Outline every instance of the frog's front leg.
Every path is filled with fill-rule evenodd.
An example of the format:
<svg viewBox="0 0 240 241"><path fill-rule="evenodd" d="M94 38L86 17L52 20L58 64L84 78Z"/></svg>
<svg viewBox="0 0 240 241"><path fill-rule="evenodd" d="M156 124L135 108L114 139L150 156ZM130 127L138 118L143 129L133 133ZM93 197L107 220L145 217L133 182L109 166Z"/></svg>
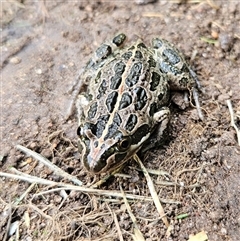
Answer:
<svg viewBox="0 0 240 241"><path fill-rule="evenodd" d="M143 145L141 149L141 153L143 153L152 148L156 146L157 146L161 145L165 136L165 132L167 129L170 118L170 111L168 107L162 107L159 111L154 114L153 118L156 123L156 129L154 129L150 137Z"/></svg>
<svg viewBox="0 0 240 241"><path fill-rule="evenodd" d="M198 98L198 94L197 89L200 89L200 84L196 74L190 67L185 60L183 56L180 51L167 41L159 38L155 38L152 42L153 47L155 50L154 54L157 61L159 70L167 76L169 85L171 90L178 90L187 91L185 90L191 91L197 108L200 119L204 119L203 118Z"/></svg>

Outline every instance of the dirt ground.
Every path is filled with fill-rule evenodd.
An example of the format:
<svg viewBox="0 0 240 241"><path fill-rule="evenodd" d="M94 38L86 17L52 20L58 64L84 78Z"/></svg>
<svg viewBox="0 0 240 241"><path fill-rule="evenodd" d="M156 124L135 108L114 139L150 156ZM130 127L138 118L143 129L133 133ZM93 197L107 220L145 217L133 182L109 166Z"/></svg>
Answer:
<svg viewBox="0 0 240 241"><path fill-rule="evenodd" d="M240 1L215 0L183 1L158 1L146 4L138 4L142 1L20 1L14 1L1 1L1 93L0 204L0 240L132 240L137 225L146 240L189 240L189 236L204 232L210 241L240 241L240 149L238 145L237 132L231 125L230 113L226 101L231 100L236 124L240 128ZM109 180L98 189L109 191L109 195L70 190L62 191L57 190L42 194L57 187L41 184L32 184L28 182L3 176L3 173L13 173L13 167L23 173L57 182L70 183L41 163L16 149L16 145L20 144L42 155L66 172L77 177L88 188L94 180L98 180L105 175L91 175L82 167L77 149L77 122L76 111L71 109L74 98L73 89L77 75L89 59L93 51L103 42L123 31L128 37L128 44L140 38L148 45L153 37L160 36L175 44L184 54L201 81L200 103L204 114L204 121L199 120L196 109L192 106L180 111L176 104L171 104L172 114L167 142L161 147L149 150L141 160L148 169L158 171L158 174L150 174L168 220L172 228L169 234L152 200L146 180L137 163L130 160L119 175ZM123 199L117 197L113 194L120 191L120 186L126 194L136 195L133 199L127 198L136 221L135 225L132 220ZM6 237L7 229L13 233Z"/></svg>

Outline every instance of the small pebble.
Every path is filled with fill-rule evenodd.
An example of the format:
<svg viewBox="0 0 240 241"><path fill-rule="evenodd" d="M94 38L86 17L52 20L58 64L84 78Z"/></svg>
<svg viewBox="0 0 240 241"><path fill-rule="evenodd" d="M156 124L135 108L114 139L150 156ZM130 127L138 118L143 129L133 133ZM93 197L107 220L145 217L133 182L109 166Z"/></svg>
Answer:
<svg viewBox="0 0 240 241"><path fill-rule="evenodd" d="M211 32L211 36L215 39L217 39L219 36L218 32L214 30Z"/></svg>
<svg viewBox="0 0 240 241"><path fill-rule="evenodd" d="M13 57L8 61L12 64L19 64L21 62L21 58L17 57Z"/></svg>
<svg viewBox="0 0 240 241"><path fill-rule="evenodd" d="M221 34L220 33L219 40L219 41L221 49L223 49L225 51L229 51L232 46L232 37L229 35L225 33Z"/></svg>
<svg viewBox="0 0 240 241"><path fill-rule="evenodd" d="M227 231L226 228L221 228L221 232L223 235L227 235Z"/></svg>
<svg viewBox="0 0 240 241"><path fill-rule="evenodd" d="M41 75L42 74L42 70L41 69L37 69L35 70L36 74Z"/></svg>

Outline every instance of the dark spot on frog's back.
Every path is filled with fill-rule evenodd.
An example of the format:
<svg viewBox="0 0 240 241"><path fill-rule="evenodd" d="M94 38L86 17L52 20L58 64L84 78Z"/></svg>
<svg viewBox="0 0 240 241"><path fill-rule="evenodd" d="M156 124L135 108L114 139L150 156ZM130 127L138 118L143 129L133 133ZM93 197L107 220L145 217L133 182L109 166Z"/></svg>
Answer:
<svg viewBox="0 0 240 241"><path fill-rule="evenodd" d="M127 121L126 126L125 125L126 130L131 131L133 130L137 123L137 116L134 114L130 114L130 115Z"/></svg>
<svg viewBox="0 0 240 241"><path fill-rule="evenodd" d="M118 35L113 38L113 42L116 46L120 46L125 40L126 39L126 35L121 33L121 34Z"/></svg>
<svg viewBox="0 0 240 241"><path fill-rule="evenodd" d="M135 56L133 56L137 59L142 59L143 57L142 53L141 52L137 50L135 53Z"/></svg>
<svg viewBox="0 0 240 241"><path fill-rule="evenodd" d="M90 107L88 113L88 117L90 120L94 118L96 114L98 106L97 102L94 102Z"/></svg>
<svg viewBox="0 0 240 241"><path fill-rule="evenodd" d="M125 69L126 65L125 66L124 62L120 61L121 62L117 62L114 66L114 71L116 74L121 76L123 73Z"/></svg>
<svg viewBox="0 0 240 241"><path fill-rule="evenodd" d="M120 126L122 121L122 120L119 114L117 113L114 114L113 122L118 126Z"/></svg>
<svg viewBox="0 0 240 241"><path fill-rule="evenodd" d="M87 122L83 125L83 127L78 129L79 133L78 134L80 137L80 133L81 129L83 129L83 133L87 130L91 130L92 134L96 135L96 127L93 123ZM84 135L85 137L85 134Z"/></svg>
<svg viewBox="0 0 240 241"><path fill-rule="evenodd" d="M106 126L109 119L109 115L102 115L104 116L100 116L98 119L97 123L92 127L91 128L93 134L97 136L97 138L100 138L101 137L104 130Z"/></svg>
<svg viewBox="0 0 240 241"><path fill-rule="evenodd" d="M150 105L149 115L152 117L157 111L157 102L156 104L155 102Z"/></svg>
<svg viewBox="0 0 240 241"><path fill-rule="evenodd" d="M151 80L152 80L150 84L150 89L151 91L155 91L157 88L159 84L160 80L160 75L158 73L154 72L152 72Z"/></svg>
<svg viewBox="0 0 240 241"><path fill-rule="evenodd" d="M114 69L115 75L112 77L111 78L110 88L113 90L119 89L117 88L120 86L122 79L122 74L124 73L126 65L121 61L121 62L116 63L114 67Z"/></svg>
<svg viewBox="0 0 240 241"><path fill-rule="evenodd" d="M97 99L99 99L103 96L105 95L107 88L107 83L105 79L103 79L101 84L100 85L98 90L99 94L97 95Z"/></svg>
<svg viewBox="0 0 240 241"><path fill-rule="evenodd" d="M132 46L127 49L131 51L135 49L135 45L132 45Z"/></svg>
<svg viewBox="0 0 240 241"><path fill-rule="evenodd" d="M155 68L156 66L156 61L152 58L154 57L150 56L148 61L149 67L151 67Z"/></svg>
<svg viewBox="0 0 240 241"><path fill-rule="evenodd" d="M139 79L142 69L142 63L140 62L136 63L134 63L130 71L130 73L127 77L125 81L126 85L129 87L131 87L137 83Z"/></svg>
<svg viewBox="0 0 240 241"><path fill-rule="evenodd" d="M112 52L112 50L110 46L106 44L101 45L96 51L96 54L99 59L104 59L108 57Z"/></svg>
<svg viewBox="0 0 240 241"><path fill-rule="evenodd" d="M109 125L108 132L104 138L104 140L106 140L110 138L113 138L119 135L119 131L118 130L120 125L122 121L122 120L119 114L117 113L115 113L114 116L112 124L110 126Z"/></svg>
<svg viewBox="0 0 240 241"><path fill-rule="evenodd" d="M128 92L127 94L126 92L122 94L122 98L121 98L119 106L119 110L123 109L130 105L132 102L132 97Z"/></svg>
<svg viewBox="0 0 240 241"><path fill-rule="evenodd" d="M147 101L147 94L145 90L145 89L142 88L142 87L138 87L134 89L134 93L136 94L136 97L135 110L140 110L146 105Z"/></svg>
<svg viewBox="0 0 240 241"><path fill-rule="evenodd" d="M113 110L115 106L117 100L118 94L116 91L112 91L114 92L111 92L108 96L106 100L106 105L109 112L112 113Z"/></svg>
<svg viewBox="0 0 240 241"><path fill-rule="evenodd" d="M163 94L165 93L160 93L158 96L158 100L161 101L165 95Z"/></svg>
<svg viewBox="0 0 240 241"><path fill-rule="evenodd" d="M110 87L113 91L114 90L118 89L122 81L122 78L120 76L114 75L116 76L111 77L111 82Z"/></svg>
<svg viewBox="0 0 240 241"><path fill-rule="evenodd" d="M125 53L121 56L126 60L129 60L132 56L132 52L130 51Z"/></svg>
<svg viewBox="0 0 240 241"><path fill-rule="evenodd" d="M101 70L99 70L96 76L96 81L97 83L99 79L100 80L102 74Z"/></svg>

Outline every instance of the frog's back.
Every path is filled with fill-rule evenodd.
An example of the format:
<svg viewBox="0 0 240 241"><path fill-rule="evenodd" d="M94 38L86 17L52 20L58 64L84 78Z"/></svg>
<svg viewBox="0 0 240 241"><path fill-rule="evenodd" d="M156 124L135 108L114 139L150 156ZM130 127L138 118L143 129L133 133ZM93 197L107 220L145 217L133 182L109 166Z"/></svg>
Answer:
<svg viewBox="0 0 240 241"><path fill-rule="evenodd" d="M118 129L127 134L132 134L143 122L153 126L152 117L160 108L168 103L169 95L168 84L165 76L158 70L156 62L153 57L153 51L145 46L142 42L138 41L135 45L121 49L112 53L104 62L100 68L99 67L93 76L90 72L85 76L89 76L90 80L88 88L89 103L88 110L88 121L95 124L99 122L111 126L118 125Z"/></svg>

